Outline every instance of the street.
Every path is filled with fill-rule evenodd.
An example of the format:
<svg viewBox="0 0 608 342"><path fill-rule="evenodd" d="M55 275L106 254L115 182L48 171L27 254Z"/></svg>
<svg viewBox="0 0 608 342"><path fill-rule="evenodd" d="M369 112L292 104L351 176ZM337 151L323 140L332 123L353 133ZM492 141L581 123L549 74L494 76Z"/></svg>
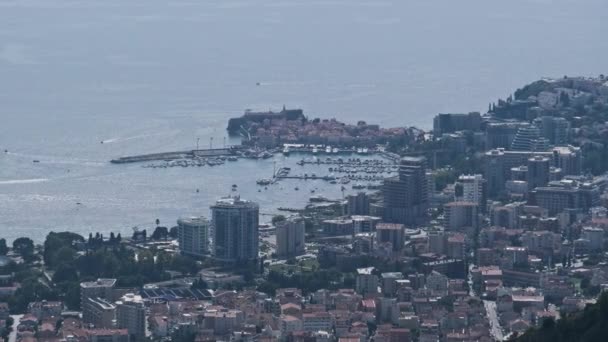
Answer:
<svg viewBox="0 0 608 342"><path fill-rule="evenodd" d="M9 337L8 341L11 342L16 342L17 340L17 327L19 326L21 318L24 316L22 315L11 315L12 319L13 317L14 322L12 326L12 330L10 334L9 333Z"/></svg>
<svg viewBox="0 0 608 342"><path fill-rule="evenodd" d="M496 308L496 304L494 301L484 300L484 306L486 310L488 319L490 324L490 332L496 341L503 341L504 337L502 329L499 322Z"/></svg>

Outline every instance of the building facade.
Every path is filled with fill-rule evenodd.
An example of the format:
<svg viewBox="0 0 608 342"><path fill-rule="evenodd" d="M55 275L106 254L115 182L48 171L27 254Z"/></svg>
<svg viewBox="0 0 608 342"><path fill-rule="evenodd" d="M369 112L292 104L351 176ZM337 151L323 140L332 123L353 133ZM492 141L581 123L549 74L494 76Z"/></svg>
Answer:
<svg viewBox="0 0 608 342"><path fill-rule="evenodd" d="M141 341L145 340L146 334L146 309L143 300L141 296L130 293L123 296L116 303L116 317L117 327L121 329L127 329L132 341Z"/></svg>
<svg viewBox="0 0 608 342"><path fill-rule="evenodd" d="M400 223L408 225L413 225L421 222L425 220L429 202L428 184L426 173L427 163L425 157L404 157L401 161L399 169L399 175L385 180L382 188L382 192L384 201L383 220L392 223Z"/></svg>
<svg viewBox="0 0 608 342"><path fill-rule="evenodd" d="M190 218L179 219L177 222L178 226L178 240L180 252L183 254L198 257L208 255L210 251L209 242L210 223L205 217L192 217Z"/></svg>
<svg viewBox="0 0 608 342"><path fill-rule="evenodd" d="M276 224L276 233L277 255L281 258L288 258L297 256L305 253L305 223L303 218L299 217L293 217Z"/></svg>
<svg viewBox="0 0 608 342"><path fill-rule="evenodd" d="M220 261L234 262L242 260L254 260L258 258L259 244L259 205L253 202L244 200L237 196L222 199L217 201L215 205L211 206L214 236L214 257Z"/></svg>

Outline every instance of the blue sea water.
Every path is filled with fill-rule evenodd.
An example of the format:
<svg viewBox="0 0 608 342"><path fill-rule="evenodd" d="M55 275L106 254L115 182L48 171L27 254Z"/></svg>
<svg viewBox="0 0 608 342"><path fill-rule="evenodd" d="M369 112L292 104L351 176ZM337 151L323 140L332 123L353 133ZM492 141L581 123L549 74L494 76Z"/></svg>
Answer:
<svg viewBox="0 0 608 342"><path fill-rule="evenodd" d="M224 143L226 120L248 108L259 110L301 107L311 117L333 117L350 122L365 120L387 126L414 125L428 129L436 112L485 111L489 102L506 95L526 83L547 76L607 74L608 66L606 0L517 0L501 2L482 0L251 0L243 1L221 0L189 1L129 0L86 1L82 0L0 0L0 150L10 153L0 153L0 236L10 240L27 234L40 242L50 230L71 230L85 234L91 231L128 233L133 226L150 227L156 218L171 226L179 216L207 215L209 205L218 197L229 193L231 185L236 183L242 196L260 202L263 212L272 213L277 206L302 206L312 188L324 185L286 183L259 193L254 180L271 175L274 161L241 161L212 168L146 169L136 165L110 165L108 160L125 155L193 148L198 137L205 147L213 136L215 147ZM341 196L339 187L322 186L324 194L335 197ZM278 164L293 163L287 162L277 156Z"/></svg>

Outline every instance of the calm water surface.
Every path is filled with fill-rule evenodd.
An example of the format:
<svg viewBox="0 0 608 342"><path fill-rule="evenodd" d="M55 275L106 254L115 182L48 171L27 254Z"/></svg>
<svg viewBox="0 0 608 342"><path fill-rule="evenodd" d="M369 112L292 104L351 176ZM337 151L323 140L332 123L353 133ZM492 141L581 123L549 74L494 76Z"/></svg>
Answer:
<svg viewBox="0 0 608 342"><path fill-rule="evenodd" d="M544 76L608 74L607 2L603 0L516 0L503 3L483 0L427 0L423 1L341 0L328 1L280 0L132 1L0 0L0 149L9 153L0 153L0 235L10 240L25 234L41 241L48 231L68 229L85 234L92 231L129 233L132 226L149 227L157 217L169 226L180 216L208 214L208 206L218 197L229 193L231 185L236 183L242 196L260 202L263 212L273 212L277 206L302 206L313 189L326 184L286 183L259 193L254 180L271 175L274 161L240 161L213 168L144 169L137 165L110 165L107 160L124 155L193 148L198 137L205 146L212 136L216 147L224 142L226 119L246 109L278 109L283 105L303 108L309 116L332 117L351 122L362 119L388 126L407 125L429 128L433 114L486 109L489 101L507 95L520 85ZM322 186L321 193L330 196L341 196L339 186ZM279 164L287 164L291 163L277 155Z"/></svg>

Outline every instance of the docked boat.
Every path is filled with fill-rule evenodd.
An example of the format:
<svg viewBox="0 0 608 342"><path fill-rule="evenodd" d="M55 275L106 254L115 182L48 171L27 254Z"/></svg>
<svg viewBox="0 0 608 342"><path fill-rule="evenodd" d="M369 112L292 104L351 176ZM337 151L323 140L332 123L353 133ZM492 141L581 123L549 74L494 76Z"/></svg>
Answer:
<svg viewBox="0 0 608 342"><path fill-rule="evenodd" d="M365 189L366 187L365 185L358 183L354 184L352 186L353 189Z"/></svg>
<svg viewBox="0 0 608 342"><path fill-rule="evenodd" d="M290 150L288 146L284 146L282 153L287 156L288 155L290 154Z"/></svg>
<svg viewBox="0 0 608 342"><path fill-rule="evenodd" d="M319 153L318 152L318 149L315 145L312 149L312 153L315 154Z"/></svg>
<svg viewBox="0 0 608 342"><path fill-rule="evenodd" d="M333 155L334 154L338 154L340 150L339 149L334 147L332 150Z"/></svg>
<svg viewBox="0 0 608 342"><path fill-rule="evenodd" d="M260 179L255 182L259 185L268 185L272 183L272 180L268 179Z"/></svg>
<svg viewBox="0 0 608 342"><path fill-rule="evenodd" d="M331 146L327 146L325 151L328 155L329 154L333 151L332 150Z"/></svg>

